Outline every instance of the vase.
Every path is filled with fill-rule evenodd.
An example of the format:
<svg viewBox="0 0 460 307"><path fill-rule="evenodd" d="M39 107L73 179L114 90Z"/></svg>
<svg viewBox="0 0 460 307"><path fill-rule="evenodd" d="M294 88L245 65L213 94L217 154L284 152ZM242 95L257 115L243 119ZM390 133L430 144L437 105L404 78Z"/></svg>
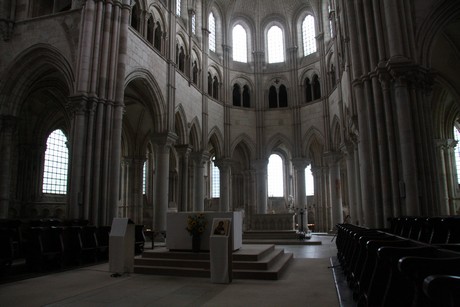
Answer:
<svg viewBox="0 0 460 307"><path fill-rule="evenodd" d="M193 235L192 238L192 251L196 253L198 253L200 251L201 241L201 236L199 235Z"/></svg>

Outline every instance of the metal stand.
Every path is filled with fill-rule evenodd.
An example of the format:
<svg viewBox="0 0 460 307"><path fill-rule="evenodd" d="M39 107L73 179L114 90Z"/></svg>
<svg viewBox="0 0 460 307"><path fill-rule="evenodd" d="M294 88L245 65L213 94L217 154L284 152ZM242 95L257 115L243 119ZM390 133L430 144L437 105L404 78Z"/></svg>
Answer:
<svg viewBox="0 0 460 307"><path fill-rule="evenodd" d="M300 217L300 227L297 233L299 241L300 240L312 239L311 238L311 234L307 226L307 231L304 231L304 222L303 215L306 214L306 208L296 208L296 211L299 211Z"/></svg>

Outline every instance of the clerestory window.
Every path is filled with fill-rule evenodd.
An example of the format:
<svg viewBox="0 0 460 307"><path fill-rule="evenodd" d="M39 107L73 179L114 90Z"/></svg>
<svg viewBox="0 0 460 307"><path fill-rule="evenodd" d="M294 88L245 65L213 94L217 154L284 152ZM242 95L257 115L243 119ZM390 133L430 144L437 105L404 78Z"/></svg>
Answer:
<svg viewBox="0 0 460 307"><path fill-rule="evenodd" d="M283 34L281 28L277 26L273 26L268 30L267 35L268 58L268 63L275 63L284 62L283 38Z"/></svg>
<svg viewBox="0 0 460 307"><path fill-rule="evenodd" d="M234 27L232 32L233 40L233 60L239 62L247 63L247 37L246 30L239 24Z"/></svg>
<svg viewBox="0 0 460 307"><path fill-rule="evenodd" d="M209 50L215 52L216 50L216 29L215 18L212 12L209 15L208 21L209 25Z"/></svg>
<svg viewBox="0 0 460 307"><path fill-rule="evenodd" d="M303 40L304 56L306 56L315 52L316 52L316 45L314 17L311 15L307 15L304 19L302 25L302 36Z"/></svg>

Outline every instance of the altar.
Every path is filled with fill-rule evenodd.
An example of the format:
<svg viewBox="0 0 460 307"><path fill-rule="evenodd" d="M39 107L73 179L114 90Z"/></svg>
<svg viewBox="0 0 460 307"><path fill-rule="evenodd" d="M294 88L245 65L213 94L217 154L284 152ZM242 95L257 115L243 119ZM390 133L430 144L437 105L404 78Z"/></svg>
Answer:
<svg viewBox="0 0 460 307"><path fill-rule="evenodd" d="M192 250L192 238L186 229L188 216L201 213L204 214L207 224L204 232L201 236L201 250L205 251L209 251L209 239L211 234L213 218L232 218L232 230L233 250L237 250L241 248L242 244L242 224L243 220L241 211L236 212L189 212L167 213L166 238L166 247L170 250Z"/></svg>

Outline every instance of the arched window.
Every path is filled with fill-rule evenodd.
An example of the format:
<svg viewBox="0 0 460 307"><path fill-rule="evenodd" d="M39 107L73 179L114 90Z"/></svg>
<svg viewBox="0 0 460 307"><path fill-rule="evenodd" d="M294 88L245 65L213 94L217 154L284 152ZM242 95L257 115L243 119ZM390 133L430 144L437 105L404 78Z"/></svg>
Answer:
<svg viewBox="0 0 460 307"><path fill-rule="evenodd" d="M331 64L330 74L331 82L331 86L334 87L336 86L336 74L334 64Z"/></svg>
<svg viewBox="0 0 460 307"><path fill-rule="evenodd" d="M309 196L314 195L314 180L311 169L311 165L310 165L305 168L305 172L306 196Z"/></svg>
<svg viewBox="0 0 460 307"><path fill-rule="evenodd" d="M153 18L154 17L150 16L147 22L147 39L152 45L154 41L154 23Z"/></svg>
<svg viewBox="0 0 460 307"><path fill-rule="evenodd" d="M269 92L269 108L287 107L288 105L287 89L286 89L285 85L281 84L278 88L273 85L270 87Z"/></svg>
<svg viewBox="0 0 460 307"><path fill-rule="evenodd" d="M176 0L176 14L177 16L181 16L181 0Z"/></svg>
<svg viewBox="0 0 460 307"><path fill-rule="evenodd" d="M288 105L287 91L286 87L282 84L279 88L279 107L287 107Z"/></svg>
<svg viewBox="0 0 460 307"><path fill-rule="evenodd" d="M70 10L72 1L70 0L38 0L34 1L31 1L31 10L32 12L30 16L35 17L57 13Z"/></svg>
<svg viewBox="0 0 460 307"><path fill-rule="evenodd" d="M273 154L269 156L269 161L267 166L268 186L268 197L280 197L284 196L284 185L283 166L283 162L281 157L277 154Z"/></svg>
<svg viewBox="0 0 460 307"><path fill-rule="evenodd" d="M242 26L238 24L233 29L232 35L233 37L233 60L236 61L240 62L247 63L247 36L246 31Z"/></svg>
<svg viewBox="0 0 460 307"><path fill-rule="evenodd" d="M305 80L305 86L306 102L311 102L313 100L312 95L312 85L309 78L307 77Z"/></svg>
<svg viewBox="0 0 460 307"><path fill-rule="evenodd" d="M454 139L459 142L456 146L455 149L455 158L457 173L457 184L460 184L460 132L458 128L456 127L453 128L454 135Z"/></svg>
<svg viewBox="0 0 460 307"><path fill-rule="evenodd" d="M212 93L213 98L218 99L218 91L219 83L217 78L216 75L213 79L213 95Z"/></svg>
<svg viewBox="0 0 460 307"><path fill-rule="evenodd" d="M137 6L135 3L132 8L131 15L131 27L132 27L138 31L139 31L139 19Z"/></svg>
<svg viewBox="0 0 460 307"><path fill-rule="evenodd" d="M185 66L185 54L184 49L181 45L179 53L179 69L180 71L184 72Z"/></svg>
<svg viewBox="0 0 460 307"><path fill-rule="evenodd" d="M239 85L237 84L236 83L233 87L233 105L236 106L241 106L241 89Z"/></svg>
<svg viewBox="0 0 460 307"><path fill-rule="evenodd" d="M209 50L215 52L216 50L216 31L215 18L212 12L209 15L208 21L209 25Z"/></svg>
<svg viewBox="0 0 460 307"><path fill-rule="evenodd" d="M248 86L246 85L244 85L243 90L243 107L245 107L249 108L250 106L250 90Z"/></svg>
<svg viewBox="0 0 460 307"><path fill-rule="evenodd" d="M269 108L277 108L278 103L277 102L277 92L275 86L271 86L269 90Z"/></svg>
<svg viewBox="0 0 460 307"><path fill-rule="evenodd" d="M161 51L162 37L162 33L161 26L159 22L157 22L156 25L154 40L154 46L157 50Z"/></svg>
<svg viewBox="0 0 460 307"><path fill-rule="evenodd" d="M194 12L192 15L191 24L191 28L193 29L191 29L193 34L196 34L196 15Z"/></svg>
<svg viewBox="0 0 460 307"><path fill-rule="evenodd" d="M214 160L215 162L215 158L212 158L211 161L211 197L214 198L219 198L220 196L220 171L218 167L216 166L215 165Z"/></svg>
<svg viewBox="0 0 460 307"><path fill-rule="evenodd" d="M320 83L319 79L317 75L314 75L312 80L313 96L313 100L320 99L321 97L321 90Z"/></svg>
<svg viewBox="0 0 460 307"><path fill-rule="evenodd" d="M303 21L302 26L302 36L303 40L304 56L306 56L315 52L316 52L316 45L314 17L311 15L307 15Z"/></svg>
<svg viewBox="0 0 460 307"><path fill-rule="evenodd" d="M197 84L198 78L198 70L197 63L195 60L193 63L193 67L192 82L195 84Z"/></svg>
<svg viewBox="0 0 460 307"><path fill-rule="evenodd" d="M267 35L268 57L268 63L277 63L282 62L284 61L283 40L283 34L281 28L277 26L273 26L268 30Z"/></svg>
<svg viewBox="0 0 460 307"><path fill-rule="evenodd" d="M69 155L67 145L66 147L67 139L62 130L59 129L52 132L47 139L44 163L44 167L42 191L43 193L58 194L67 194L68 163Z"/></svg>
<svg viewBox="0 0 460 307"><path fill-rule="evenodd" d="M211 73L208 72L208 95L211 96L212 96L213 81Z"/></svg>
<svg viewBox="0 0 460 307"><path fill-rule="evenodd" d="M147 161L145 161L143 167L143 176L142 185L143 195L146 195L147 188L146 190L147 184Z"/></svg>

